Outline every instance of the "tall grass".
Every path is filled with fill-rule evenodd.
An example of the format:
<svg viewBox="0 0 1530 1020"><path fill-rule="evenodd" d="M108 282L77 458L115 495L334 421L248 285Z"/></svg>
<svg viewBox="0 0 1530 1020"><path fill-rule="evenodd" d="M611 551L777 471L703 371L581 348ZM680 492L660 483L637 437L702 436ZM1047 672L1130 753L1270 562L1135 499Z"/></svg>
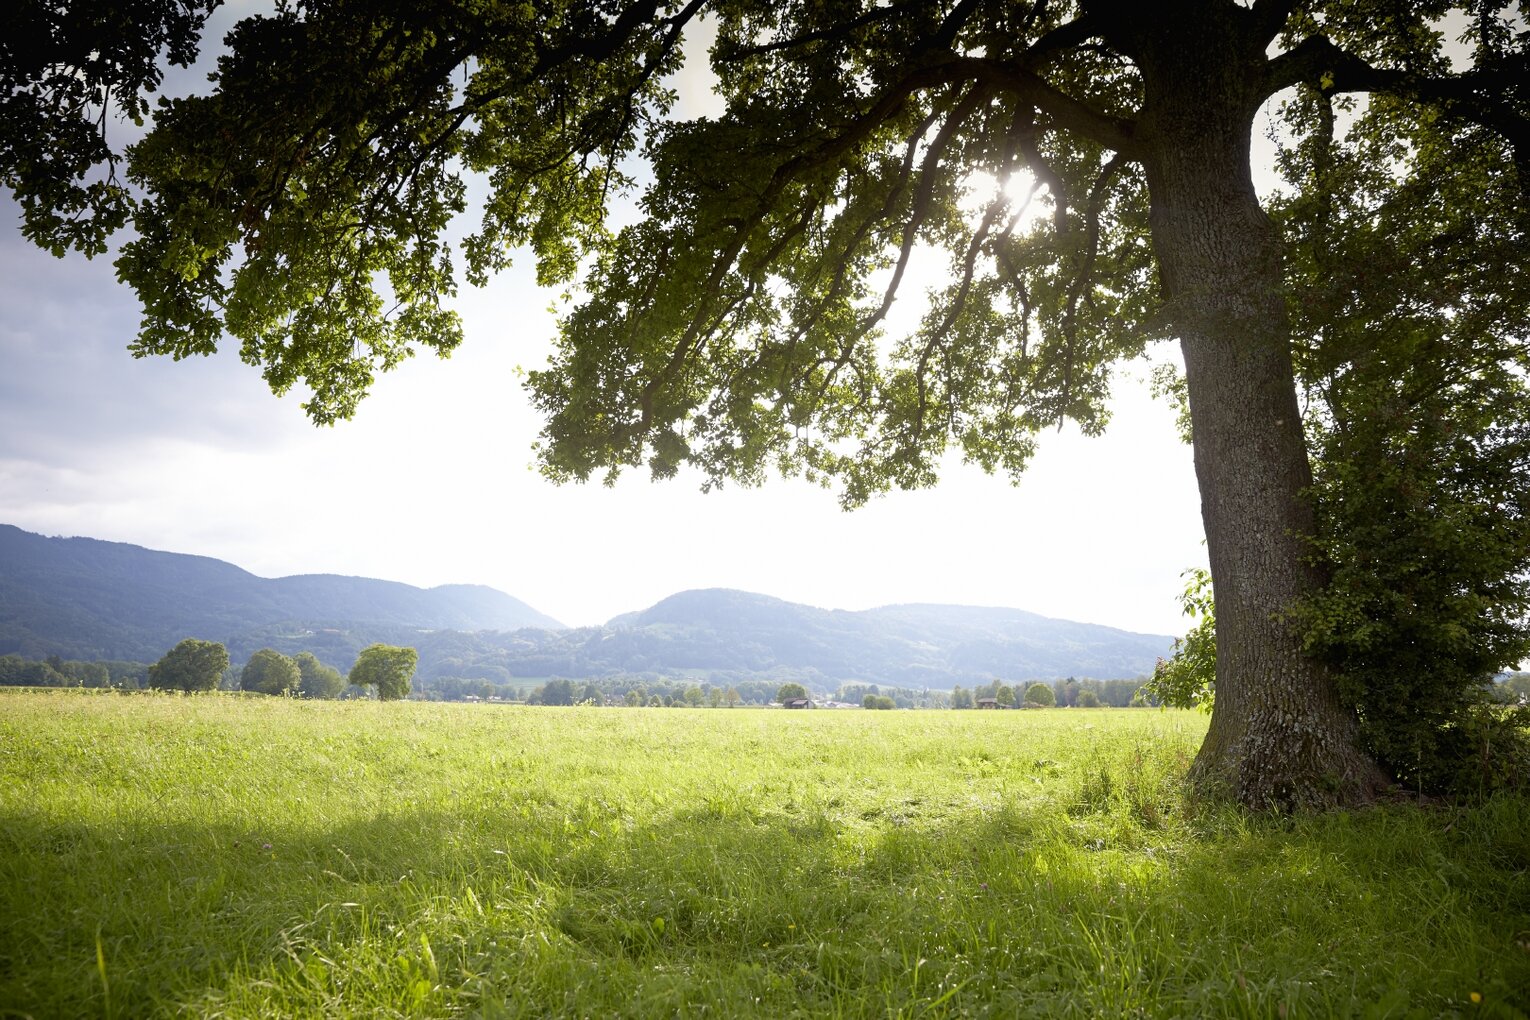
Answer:
<svg viewBox="0 0 1530 1020"><path fill-rule="evenodd" d="M1251 1016L1524 1016L1530 1007L1530 803L1510 797L1451 811L1392 807L1355 814L1277 820L1185 809L1180 781L1204 729L1203 716L1145 711L810 713L697 710L546 709L448 704L307 703L276 699L97 695L0 693L0 1015L61 1016Z"/></svg>

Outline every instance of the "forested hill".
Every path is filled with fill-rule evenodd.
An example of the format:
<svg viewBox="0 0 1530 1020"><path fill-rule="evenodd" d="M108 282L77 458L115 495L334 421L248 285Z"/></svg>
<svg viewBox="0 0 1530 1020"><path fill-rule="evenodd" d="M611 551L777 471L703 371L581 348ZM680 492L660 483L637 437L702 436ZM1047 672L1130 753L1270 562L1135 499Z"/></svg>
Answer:
<svg viewBox="0 0 1530 1020"><path fill-rule="evenodd" d="M856 612L813 608L758 594L722 589L685 591L596 627L567 629L524 603L491 588L456 584L425 590L394 582L324 574L264 579L223 561L83 538L47 538L0 524L0 654L70 659L154 661L185 636L225 643L236 666L264 646L290 654L310 650L325 663L347 670L359 649L376 640L418 648L420 679L468 678L500 683L556 676L573 678L631 674L659 676L775 677L801 680L823 691L854 680L918 688L1066 677L1131 678L1150 673L1157 658L1170 653L1171 638L1049 618L1015 609L906 604Z"/></svg>
<svg viewBox="0 0 1530 1020"><path fill-rule="evenodd" d="M138 546L83 538L49 538L0 524L0 652L35 657L56 654L66 658L153 661L186 636L236 643L241 635L309 627L347 631L362 628L509 630L524 627L559 628L561 624L513 597L481 585L448 585L426 590L397 582L331 575L307 575L267 579L213 558L148 550Z"/></svg>
<svg viewBox="0 0 1530 1020"><path fill-rule="evenodd" d="M827 680L879 680L904 686L940 688L992 679L1045 679L1071 675L1101 678L1128 678L1150 673L1157 658L1170 654L1172 638L1056 619L1016 609L921 604L889 606L865 611L824 610L740 591L710 589L682 592L640 612L617 617L609 623L601 644L618 647L627 658L695 669L767 670L780 667L817 671Z"/></svg>

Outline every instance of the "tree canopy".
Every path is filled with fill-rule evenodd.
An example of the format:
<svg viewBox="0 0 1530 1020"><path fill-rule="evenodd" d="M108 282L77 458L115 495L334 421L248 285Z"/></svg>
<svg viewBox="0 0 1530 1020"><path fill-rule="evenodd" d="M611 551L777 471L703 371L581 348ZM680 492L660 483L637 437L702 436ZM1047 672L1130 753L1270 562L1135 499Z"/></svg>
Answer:
<svg viewBox="0 0 1530 1020"><path fill-rule="evenodd" d="M228 335L278 392L303 382L315 422L350 415L375 376L419 349L448 353L460 340L448 223L466 207L466 174L482 175L488 198L460 254L475 285L528 249L544 284L575 288L551 365L529 376L533 400L546 417L539 457L553 479L590 479L640 465L662 478L690 464L711 482L757 483L772 469L838 481L848 506L889 488L928 485L951 452L991 470L1022 471L1038 430L1070 418L1090 432L1103 428L1112 367L1158 340L1178 339L1217 606L1217 700L1194 778L1258 806L1365 801L1387 781L1363 743L1353 690L1293 616L1336 582L1344 614L1375 603L1345 579L1345 543L1319 531L1342 504L1314 481L1297 381L1325 380L1351 409L1385 398L1388 360L1425 388L1433 365L1523 402L1523 292L1515 277L1530 179L1530 37L1500 4L1329 0L1013 3L994 0L673 0L387 5L302 0L237 24L209 91L159 104L151 133L126 154L133 194L90 175L116 163L93 118L112 101L141 115L158 53L183 62L195 48L200 7L139 2L137 29L99 45L83 25L32 3L22 16L44 56L7 63L0 176L22 199L28 234L46 246L96 251L130 211L135 232L116 264L145 306L135 354L208 354ZM672 115L685 34L715 29L709 60L726 110L714 119ZM1290 153L1287 196L1262 205L1249 165L1257 113L1274 96ZM884 336L888 313L917 256L944 257L948 273L909 336ZM1474 208L1462 216L1427 192L1442 171ZM1469 442L1502 427L1487 410L1453 419ZM1364 101L1359 135L1342 127L1351 97ZM1389 250L1388 211L1409 223L1402 243ZM1366 455L1364 442L1331 447L1340 459ZM1385 330L1380 359L1363 337Z"/></svg>
<svg viewBox="0 0 1530 1020"><path fill-rule="evenodd" d="M1038 682L1030 685L1025 692L1024 699L1025 703L1041 707L1053 707L1056 703L1056 697L1051 687L1043 683Z"/></svg>
<svg viewBox="0 0 1530 1020"><path fill-rule="evenodd" d="M347 681L337 670L322 663L310 652L304 651L293 657L300 673L298 694L304 698L321 699L337 699L344 689Z"/></svg>
<svg viewBox="0 0 1530 1020"><path fill-rule="evenodd" d="M775 695L775 701L783 704L791 700L804 699L810 697L804 685L794 682L789 682L780 685Z"/></svg>
<svg viewBox="0 0 1530 1020"><path fill-rule="evenodd" d="M191 692L204 692L216 690L223 673L229 666L228 652L222 643L187 638L179 643L148 669L148 681L150 688Z"/></svg>
<svg viewBox="0 0 1530 1020"><path fill-rule="evenodd" d="M298 662L270 648L263 648L253 653L241 672L240 689L271 695L287 695L294 692L303 678Z"/></svg>
<svg viewBox="0 0 1530 1020"><path fill-rule="evenodd" d="M351 669L348 678L350 683L362 688L375 687L378 700L401 700L410 694L411 682L418 660L415 648L392 646L378 643L362 649Z"/></svg>

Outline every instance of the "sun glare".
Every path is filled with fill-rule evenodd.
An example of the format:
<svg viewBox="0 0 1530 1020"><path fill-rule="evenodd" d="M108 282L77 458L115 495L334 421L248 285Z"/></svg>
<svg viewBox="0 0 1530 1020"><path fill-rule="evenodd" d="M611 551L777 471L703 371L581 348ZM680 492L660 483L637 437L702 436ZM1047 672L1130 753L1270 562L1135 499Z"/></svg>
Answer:
<svg viewBox="0 0 1530 1020"><path fill-rule="evenodd" d="M980 223L994 201L1001 200L1006 204L1000 212L996 229L1006 232L1027 230L1034 221L1045 216L1047 211L1043 188L1032 174L1024 170L1010 172L1002 180L987 171L978 171L968 176L964 183L961 208L968 221L974 228Z"/></svg>

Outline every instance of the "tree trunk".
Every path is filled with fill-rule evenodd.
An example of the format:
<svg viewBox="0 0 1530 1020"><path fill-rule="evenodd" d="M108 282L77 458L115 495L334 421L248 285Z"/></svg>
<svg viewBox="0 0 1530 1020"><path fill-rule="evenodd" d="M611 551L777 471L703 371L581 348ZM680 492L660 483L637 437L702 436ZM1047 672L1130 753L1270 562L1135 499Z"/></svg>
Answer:
<svg viewBox="0 0 1530 1020"><path fill-rule="evenodd" d="M1329 673L1306 653L1282 614L1322 582L1308 543L1315 521L1305 493L1312 479L1293 375L1278 233L1259 205L1249 166L1252 124L1261 100L1264 45L1251 30L1245 11L1228 4L1179 4L1183 17L1160 15L1132 41L1146 89L1139 126L1151 199L1151 229L1172 325L1184 351L1197 472L1216 603L1217 645L1216 694L1210 729L1191 772L1198 788L1230 795L1253 808L1279 808L1364 803L1384 784L1384 776L1357 744L1357 719L1341 702Z"/></svg>

